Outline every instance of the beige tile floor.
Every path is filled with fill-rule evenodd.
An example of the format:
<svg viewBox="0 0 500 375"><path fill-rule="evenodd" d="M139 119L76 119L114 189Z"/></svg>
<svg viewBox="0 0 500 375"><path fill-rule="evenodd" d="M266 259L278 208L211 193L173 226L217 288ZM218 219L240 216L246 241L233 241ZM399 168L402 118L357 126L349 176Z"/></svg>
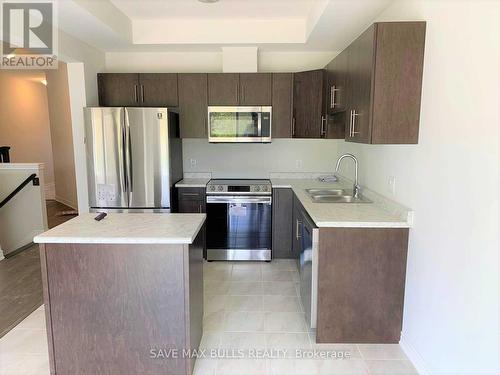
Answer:
<svg viewBox="0 0 500 375"><path fill-rule="evenodd" d="M205 304L204 331L201 347L207 350L207 358L196 360L195 375L244 375L248 374L269 375L360 374L373 375L413 375L418 373L398 345L366 344L315 344L315 334L307 328L301 303L298 297L298 273L294 261L281 260L268 263L240 263L214 262L205 264ZM34 312L0 340L0 375L49 375L44 313L43 306ZM303 354L318 350L331 355L350 357L345 359L312 359L296 358L295 349L303 349ZM272 354L275 358L254 359L255 354ZM208 355L212 350L217 354L214 359Z"/></svg>

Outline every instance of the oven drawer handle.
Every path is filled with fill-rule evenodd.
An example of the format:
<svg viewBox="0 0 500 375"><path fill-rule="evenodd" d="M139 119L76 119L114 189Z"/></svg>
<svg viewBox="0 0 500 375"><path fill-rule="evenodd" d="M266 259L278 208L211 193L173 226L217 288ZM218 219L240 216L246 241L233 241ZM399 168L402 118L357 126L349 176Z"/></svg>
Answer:
<svg viewBox="0 0 500 375"><path fill-rule="evenodd" d="M273 198L269 197L234 197L220 196L222 197L216 196L208 196L207 199L207 203L260 203L271 204Z"/></svg>

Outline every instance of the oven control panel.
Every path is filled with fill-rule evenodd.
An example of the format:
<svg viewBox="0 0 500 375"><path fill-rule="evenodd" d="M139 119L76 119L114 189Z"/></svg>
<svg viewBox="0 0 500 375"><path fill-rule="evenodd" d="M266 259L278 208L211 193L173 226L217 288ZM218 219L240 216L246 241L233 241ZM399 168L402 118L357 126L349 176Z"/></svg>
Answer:
<svg viewBox="0 0 500 375"><path fill-rule="evenodd" d="M210 185L208 186L207 187L207 192L217 193L218 192L226 192L228 191L228 187L223 185Z"/></svg>
<svg viewBox="0 0 500 375"><path fill-rule="evenodd" d="M223 183L229 180L222 181L212 180L207 186L206 190L207 194L220 194L243 195L247 194L254 195L258 194L263 195L270 195L272 192L272 188L270 182L267 180L258 180L254 182L250 183Z"/></svg>

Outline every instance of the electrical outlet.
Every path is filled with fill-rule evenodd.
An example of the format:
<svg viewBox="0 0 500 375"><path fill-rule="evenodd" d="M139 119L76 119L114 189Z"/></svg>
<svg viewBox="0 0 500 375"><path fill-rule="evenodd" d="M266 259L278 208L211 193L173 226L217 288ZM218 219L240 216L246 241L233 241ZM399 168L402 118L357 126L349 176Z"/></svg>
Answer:
<svg viewBox="0 0 500 375"><path fill-rule="evenodd" d="M298 159L297 161L296 159L296 167L297 169L301 169L302 167L302 160Z"/></svg>
<svg viewBox="0 0 500 375"><path fill-rule="evenodd" d="M393 195L396 195L396 177L394 176L390 176L388 180L388 188L389 192Z"/></svg>
<svg viewBox="0 0 500 375"><path fill-rule="evenodd" d="M190 159L190 163L191 167L196 167L197 163L197 160L195 159Z"/></svg>

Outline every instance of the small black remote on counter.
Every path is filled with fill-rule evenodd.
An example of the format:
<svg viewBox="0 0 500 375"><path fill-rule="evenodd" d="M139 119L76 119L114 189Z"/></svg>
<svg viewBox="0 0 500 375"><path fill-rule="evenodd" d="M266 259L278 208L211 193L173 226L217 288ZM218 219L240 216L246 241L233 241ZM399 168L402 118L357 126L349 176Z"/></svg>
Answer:
<svg viewBox="0 0 500 375"><path fill-rule="evenodd" d="M106 217L107 215L107 213L103 212L101 213L100 213L94 218L96 221L100 221Z"/></svg>

